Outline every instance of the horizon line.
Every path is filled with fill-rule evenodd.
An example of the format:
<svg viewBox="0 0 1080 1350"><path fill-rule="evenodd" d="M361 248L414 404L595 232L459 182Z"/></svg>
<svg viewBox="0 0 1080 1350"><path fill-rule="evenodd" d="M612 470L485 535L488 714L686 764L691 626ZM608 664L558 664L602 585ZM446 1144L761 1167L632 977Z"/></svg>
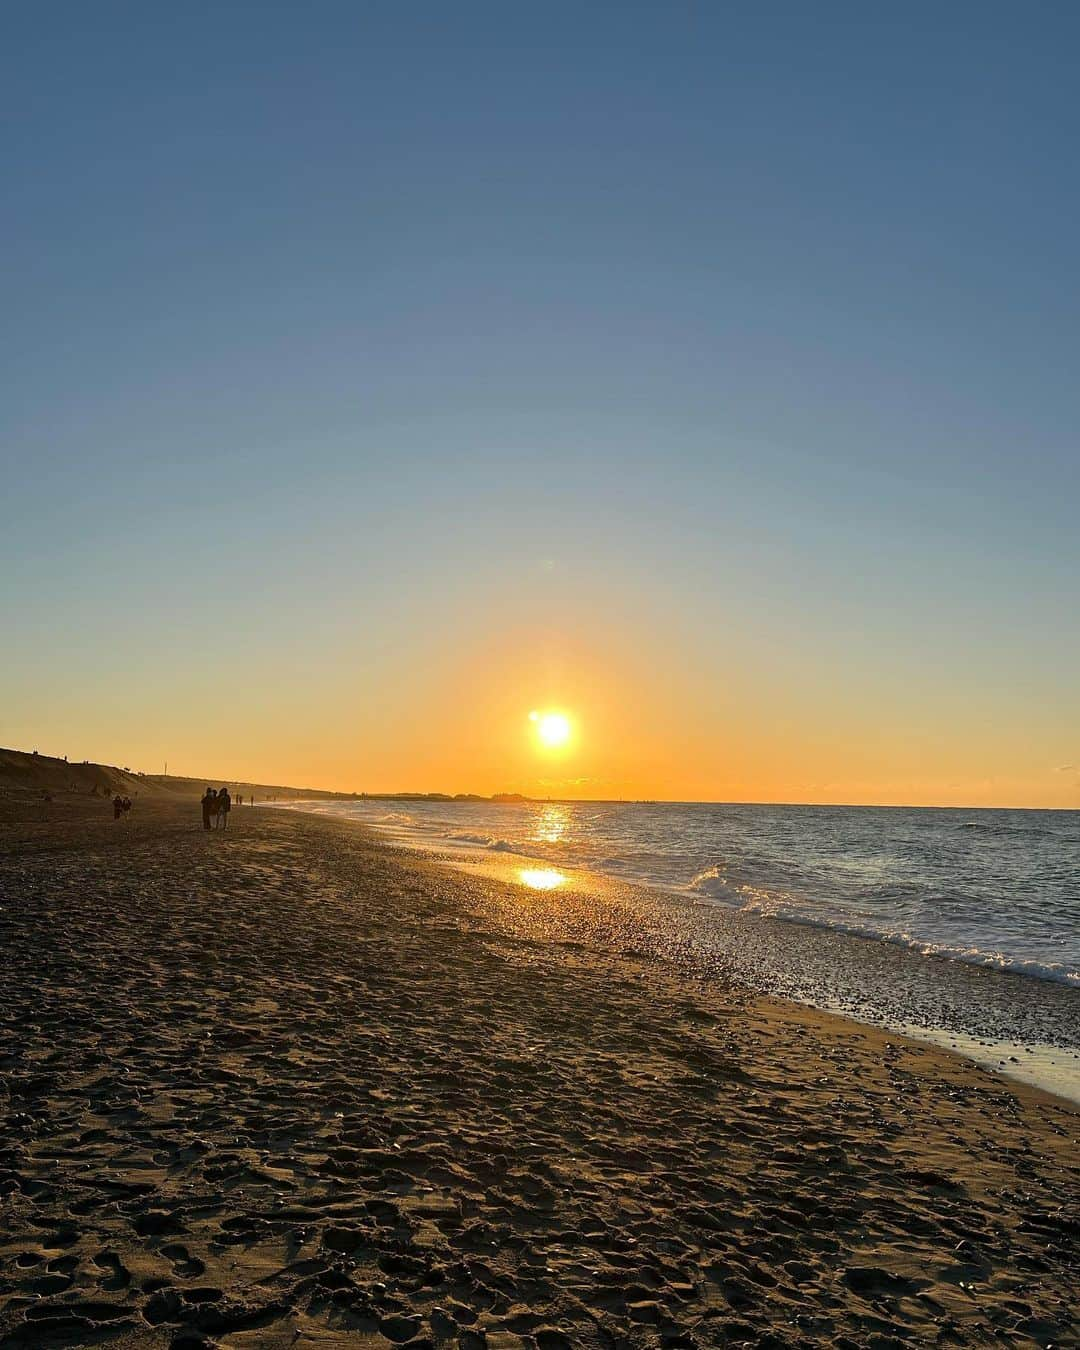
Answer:
<svg viewBox="0 0 1080 1350"><path fill-rule="evenodd" d="M530 803L618 805L729 806L769 806L844 809L909 810L1033 811L1080 812L1080 806L1035 806L979 805L935 803L830 802L776 800L768 801L745 799L696 799L533 796L517 792L503 792L488 794L469 792L456 793L407 791L383 792L328 790L330 797L376 800L442 800L451 803L465 799L500 805L514 804L509 799ZM320 792L314 788L296 788L297 792Z"/></svg>
<svg viewBox="0 0 1080 1350"><path fill-rule="evenodd" d="M985 805L934 803L896 803L874 802L719 799L714 798L692 799L630 797L580 797L538 796L512 791L489 793L404 790L375 792L265 783L233 776L154 773L91 760L72 760L64 756L0 746L0 752L53 761L73 767L96 767L155 781L214 782L334 798L389 800L426 800L439 799L450 802L469 798L495 804L509 804L498 798L512 798L531 803L550 802L560 804L710 806L760 806L840 809L994 811L1048 811L1070 813L1080 813L1080 802L1073 806L1024 806L1001 804Z"/></svg>

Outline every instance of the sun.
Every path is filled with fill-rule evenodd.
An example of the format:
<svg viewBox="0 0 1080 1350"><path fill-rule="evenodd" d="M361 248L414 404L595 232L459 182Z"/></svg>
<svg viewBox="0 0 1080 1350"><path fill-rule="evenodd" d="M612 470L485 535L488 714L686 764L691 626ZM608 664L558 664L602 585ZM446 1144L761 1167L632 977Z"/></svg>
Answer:
<svg viewBox="0 0 1080 1350"><path fill-rule="evenodd" d="M534 711L529 714L529 720L535 724L537 738L544 747L554 749L567 745L571 736L571 725L569 719L565 714L555 711Z"/></svg>

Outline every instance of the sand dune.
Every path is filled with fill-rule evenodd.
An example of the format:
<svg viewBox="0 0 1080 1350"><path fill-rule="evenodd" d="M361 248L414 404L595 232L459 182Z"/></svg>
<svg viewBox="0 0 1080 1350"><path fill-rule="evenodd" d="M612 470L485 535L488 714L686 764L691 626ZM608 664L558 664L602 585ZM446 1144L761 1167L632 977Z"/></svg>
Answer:
<svg viewBox="0 0 1080 1350"><path fill-rule="evenodd" d="M189 806L147 805L116 825L100 811L9 824L0 836L0 1007L3 1132L0 1138L0 1345L529 1347L1023 1345L1068 1344L1080 1314L1080 1175L1074 1110L944 1053L726 986L690 981L662 963L544 935L546 899L390 853L357 828L314 817L235 810L229 833L204 833Z"/></svg>
<svg viewBox="0 0 1080 1350"><path fill-rule="evenodd" d="M86 761L72 761L60 756L0 748L0 803L7 803L0 817L9 816L21 805L36 804L47 794L56 808L82 804L80 799L86 796L111 796L117 793L135 798L164 801L201 796L207 785L228 783L234 793L255 794L262 800L272 797L295 800L344 798L350 795L318 789L240 782L217 775L197 778L136 772L129 768Z"/></svg>

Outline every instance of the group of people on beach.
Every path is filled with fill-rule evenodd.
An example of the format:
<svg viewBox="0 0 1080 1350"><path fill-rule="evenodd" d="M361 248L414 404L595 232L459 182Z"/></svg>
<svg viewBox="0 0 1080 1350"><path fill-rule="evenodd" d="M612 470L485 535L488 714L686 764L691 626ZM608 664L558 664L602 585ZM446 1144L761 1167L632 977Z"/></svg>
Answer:
<svg viewBox="0 0 1080 1350"><path fill-rule="evenodd" d="M201 801L203 825L206 830L211 829L211 816L216 821L216 827L227 828L228 818L232 803L230 794L227 787L222 787L219 791L208 787Z"/></svg>
<svg viewBox="0 0 1080 1350"><path fill-rule="evenodd" d="M133 804L130 798L125 796L123 797L118 793L113 799L114 820L118 820L125 814L131 810Z"/></svg>

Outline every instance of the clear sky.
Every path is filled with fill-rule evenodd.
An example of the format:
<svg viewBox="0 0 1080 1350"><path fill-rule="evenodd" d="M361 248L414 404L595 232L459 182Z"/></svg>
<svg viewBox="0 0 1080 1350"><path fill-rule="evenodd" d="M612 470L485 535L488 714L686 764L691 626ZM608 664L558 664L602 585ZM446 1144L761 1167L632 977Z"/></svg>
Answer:
<svg viewBox="0 0 1080 1350"><path fill-rule="evenodd" d="M429 789L717 799L1080 805L1080 422L1076 59L1080 10L1070 3L845 4L109 4L8 6L0 46L2 234L0 623L0 744L159 769L364 790ZM572 718L569 746L538 750L527 713L557 707Z"/></svg>

